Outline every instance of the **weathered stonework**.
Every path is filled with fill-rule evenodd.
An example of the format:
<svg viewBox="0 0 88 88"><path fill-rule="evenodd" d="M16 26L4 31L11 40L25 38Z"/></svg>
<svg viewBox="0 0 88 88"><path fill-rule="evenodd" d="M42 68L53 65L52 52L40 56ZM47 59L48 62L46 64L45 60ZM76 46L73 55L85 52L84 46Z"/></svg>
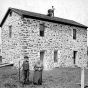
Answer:
<svg viewBox="0 0 88 88"><path fill-rule="evenodd" d="M76 64L78 66L82 66L82 65L86 66L87 64L87 30L83 28L79 27L57 23L56 23L45 21L29 18L22 18L21 16L14 12L12 12L12 16L8 15L8 16L2 27L2 56L4 57L3 62L14 62L15 66L18 67L18 65L19 59L23 59L24 55L27 55L29 58L30 68L33 69L33 67L36 61L40 59L40 51L43 50L45 51L43 63L44 65L44 69L51 69L55 67L62 66L74 66L73 59L73 51L77 51L77 55ZM45 25L45 30L44 37L40 37L39 32L39 25L42 23L46 24ZM56 64L54 61L54 50L58 50L58 61ZM73 29L76 29L77 31L77 36L76 40L73 40ZM9 26L12 25L12 36L13 37L9 38Z"/></svg>

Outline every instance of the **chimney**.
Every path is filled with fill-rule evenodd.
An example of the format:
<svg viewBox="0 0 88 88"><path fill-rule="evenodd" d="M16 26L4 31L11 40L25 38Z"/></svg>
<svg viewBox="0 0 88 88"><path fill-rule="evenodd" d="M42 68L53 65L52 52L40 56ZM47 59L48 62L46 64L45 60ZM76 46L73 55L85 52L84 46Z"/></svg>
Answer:
<svg viewBox="0 0 88 88"><path fill-rule="evenodd" d="M55 9L52 5L52 9L49 9L48 12L47 16L54 17L54 11Z"/></svg>

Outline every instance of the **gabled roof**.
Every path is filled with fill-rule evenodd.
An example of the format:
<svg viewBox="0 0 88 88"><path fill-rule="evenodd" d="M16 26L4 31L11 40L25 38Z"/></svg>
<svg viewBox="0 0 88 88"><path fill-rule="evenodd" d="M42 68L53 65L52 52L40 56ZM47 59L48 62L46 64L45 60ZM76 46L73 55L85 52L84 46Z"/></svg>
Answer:
<svg viewBox="0 0 88 88"><path fill-rule="evenodd" d="M84 25L74 21L61 18L57 17L52 17L42 14L31 12L27 11L14 8L9 8L4 17L0 25L2 28L2 26L8 15L10 11L13 11L19 14L20 15L25 16L23 17L28 17L29 19L29 17L41 20L53 22L65 24L79 27L86 28L88 27Z"/></svg>

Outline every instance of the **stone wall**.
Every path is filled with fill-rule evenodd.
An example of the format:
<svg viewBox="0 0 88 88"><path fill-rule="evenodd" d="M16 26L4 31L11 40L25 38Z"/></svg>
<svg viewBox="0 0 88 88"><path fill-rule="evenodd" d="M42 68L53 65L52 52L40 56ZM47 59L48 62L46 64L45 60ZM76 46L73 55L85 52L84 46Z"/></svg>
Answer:
<svg viewBox="0 0 88 88"><path fill-rule="evenodd" d="M20 27L21 23L22 23L21 18L18 14L14 13L12 13L12 16L8 15L8 16L4 23L2 27L2 31L1 35L2 41L2 49L3 63L14 62L16 62L19 57L20 59L21 51L21 46L20 39L21 37L19 35L20 31ZM11 26L12 24L12 36L10 39L9 34L9 26Z"/></svg>
<svg viewBox="0 0 88 88"><path fill-rule="evenodd" d="M86 66L87 60L87 30L82 28L77 27L69 25L64 25L64 24L48 22L35 19L29 18L23 18L17 14L13 12L11 17L10 15L9 15L6 20L2 28L2 56L6 59L3 59L3 62L8 62L12 61L15 62L15 66L19 67L18 66L17 62L18 64L19 59L23 59L24 55L27 55L29 58L30 67L32 70L34 65L40 58L40 51L43 50L45 51L44 56L43 64L45 69L52 69L53 67L62 66L74 66L73 59L73 51L77 51L77 54L76 65L81 66L83 65ZM39 32L39 27L41 23L44 23L45 25L45 30L44 37L40 37ZM54 50L58 50L58 61L56 64L54 61ZM75 40L73 40L73 29L76 29L77 31L77 39ZM12 38L9 38L9 25L12 25Z"/></svg>

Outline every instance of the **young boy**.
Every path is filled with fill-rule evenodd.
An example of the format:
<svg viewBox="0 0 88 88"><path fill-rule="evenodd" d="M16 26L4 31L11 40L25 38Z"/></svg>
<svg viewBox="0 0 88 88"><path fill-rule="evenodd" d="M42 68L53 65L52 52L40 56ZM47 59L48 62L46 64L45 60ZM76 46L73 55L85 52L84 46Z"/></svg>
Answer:
<svg viewBox="0 0 88 88"><path fill-rule="evenodd" d="M24 60L22 65L23 69L24 80L24 84L27 84L29 81L29 65L28 56L24 56Z"/></svg>

